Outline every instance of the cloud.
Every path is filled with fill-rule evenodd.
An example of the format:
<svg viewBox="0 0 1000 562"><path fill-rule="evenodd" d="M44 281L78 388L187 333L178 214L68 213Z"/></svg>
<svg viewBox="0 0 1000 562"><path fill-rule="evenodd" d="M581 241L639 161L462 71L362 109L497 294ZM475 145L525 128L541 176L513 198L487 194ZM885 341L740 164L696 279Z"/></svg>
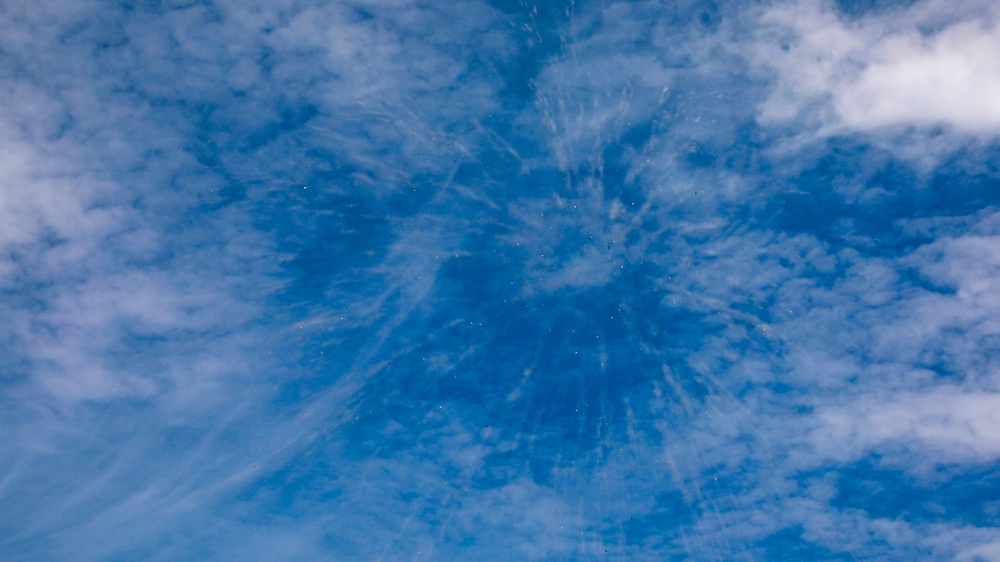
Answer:
<svg viewBox="0 0 1000 562"><path fill-rule="evenodd" d="M824 411L818 414L823 423L810 437L819 448L841 461L859 456L868 450L882 450L893 442L905 443L918 449L929 449L929 455L954 462L990 462L1000 456L1000 441L993 438L993 429L1000 420L996 414L1000 396L995 393L965 393L942 386L925 393L900 393L888 399L882 398L876 401L865 401L847 409Z"/></svg>
<svg viewBox="0 0 1000 562"><path fill-rule="evenodd" d="M46 13L52 5L10 4L0 15L5 34L0 210L0 349L0 429L12 436L0 449L0 547L30 559L410 559L630 559L939 558L988 556L998 539L979 491L1000 451L996 438L998 222L989 102L963 92L990 92L993 68L979 50L994 44L990 5L924 2L850 14L830 4L781 2L761 10L694 0L664 6L656 2L556 5L242 2L164 3L125 10L87 2ZM909 157L930 147L935 155L919 165ZM947 89L929 79L950 71Z"/></svg>
<svg viewBox="0 0 1000 562"><path fill-rule="evenodd" d="M848 85L840 87L834 96L833 103L845 126L858 131L896 125L925 127L947 126L961 132L982 136L994 136L1000 131L1000 67L986 54L1000 47L1000 31L988 24L975 21L954 24L928 38L910 36L885 38L871 47L868 63L858 77Z"/></svg>
<svg viewBox="0 0 1000 562"><path fill-rule="evenodd" d="M774 91L760 107L760 122L774 126L804 123L821 136L861 133L885 135L914 130L929 134L942 130L987 141L1000 133L1000 68L989 56L1000 40L995 14L989 6L976 2L958 5L927 1L849 18L827 2L781 2L767 9L762 19L762 31L755 48L756 64L775 73Z"/></svg>

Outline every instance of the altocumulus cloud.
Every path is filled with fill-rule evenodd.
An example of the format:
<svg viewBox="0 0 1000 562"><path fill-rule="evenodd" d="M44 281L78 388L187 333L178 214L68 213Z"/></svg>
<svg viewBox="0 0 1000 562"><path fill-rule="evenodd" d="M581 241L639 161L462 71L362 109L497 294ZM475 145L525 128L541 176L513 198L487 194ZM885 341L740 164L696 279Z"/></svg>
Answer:
<svg viewBox="0 0 1000 562"><path fill-rule="evenodd" d="M8 2L0 10L0 139L1 359L0 560L686 559L711 560L996 559L1000 554L998 480L1000 405L1000 214L997 210L1000 69L990 56L1000 40L996 8L989 2L563 2L177 2Z"/></svg>

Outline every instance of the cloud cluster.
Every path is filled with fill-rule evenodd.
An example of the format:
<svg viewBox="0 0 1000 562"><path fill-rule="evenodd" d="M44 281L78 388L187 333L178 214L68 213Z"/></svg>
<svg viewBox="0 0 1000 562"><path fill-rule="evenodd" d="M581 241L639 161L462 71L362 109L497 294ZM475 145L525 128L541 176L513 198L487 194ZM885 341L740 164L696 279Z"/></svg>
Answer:
<svg viewBox="0 0 1000 562"><path fill-rule="evenodd" d="M905 146L918 141L926 151L928 140L905 138L905 134L913 132L932 137L945 133L988 142L1000 133L1000 106L996 105L1000 88L1000 68L989 54L996 50L1000 36L995 9L988 3L921 2L912 6L900 5L861 15L841 12L830 2L781 2L767 8L760 19L761 26L752 51L755 64L773 74L777 86L760 108L760 123L797 130L798 134L827 136L860 133L894 138L895 150L913 157L921 149ZM966 141L960 139L949 142L936 150L952 149ZM807 123L806 129L799 129L798 123Z"/></svg>
<svg viewBox="0 0 1000 562"><path fill-rule="evenodd" d="M994 557L1000 535L992 524L997 441L1000 242L996 167L990 159L1000 123L996 11L989 3L904 2L862 12L812 0L728 7L710 1L601 3L233 2L220 0L115 8L95 2L11 3L0 9L5 58L0 65L0 286L1 430L12 437L0 447L0 550L36 560L397 559L968 559Z"/></svg>

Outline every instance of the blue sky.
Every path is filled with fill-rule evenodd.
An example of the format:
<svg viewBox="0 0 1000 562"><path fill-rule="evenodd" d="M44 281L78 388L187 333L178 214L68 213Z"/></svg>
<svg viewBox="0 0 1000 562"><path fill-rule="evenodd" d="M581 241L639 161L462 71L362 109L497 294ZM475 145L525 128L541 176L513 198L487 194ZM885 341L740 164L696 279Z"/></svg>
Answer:
<svg viewBox="0 0 1000 562"><path fill-rule="evenodd" d="M1000 560L1000 63L1000 9L986 0L517 2L311 1L285 0L119 2L13 0L0 7L0 408L0 561L338 560Z"/></svg>

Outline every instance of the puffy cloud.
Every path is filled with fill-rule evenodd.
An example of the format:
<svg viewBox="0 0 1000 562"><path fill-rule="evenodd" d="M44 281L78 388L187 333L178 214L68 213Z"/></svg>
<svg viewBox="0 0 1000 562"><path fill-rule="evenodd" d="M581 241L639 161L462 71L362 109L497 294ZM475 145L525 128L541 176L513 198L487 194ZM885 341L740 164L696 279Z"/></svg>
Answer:
<svg viewBox="0 0 1000 562"><path fill-rule="evenodd" d="M838 12L831 4L817 1L783 2L768 9L762 19L764 30L756 47L756 63L773 70L776 79L774 93L759 108L762 123L789 125L803 121L823 135L857 132L888 133L914 128L930 132L937 129L988 139L1000 134L1000 67L990 55L1000 44L1000 32L993 9L980 3L953 5L929 1L854 17Z"/></svg>
<svg viewBox="0 0 1000 562"><path fill-rule="evenodd" d="M1000 439L996 438L994 429L1000 421L1000 393L965 392L943 386L924 392L906 392L874 399L862 398L847 408L831 408L817 413L821 424L809 436L813 444L825 457L840 461L848 461L862 456L870 451L890 451L900 443L914 452L921 452L924 458L934 458L949 462L991 462L1000 456ZM917 465L910 468L926 469L930 467Z"/></svg>
<svg viewBox="0 0 1000 562"><path fill-rule="evenodd" d="M1000 130L1000 65L988 54L1000 48L1000 29L990 23L974 21L957 23L924 38L917 33L901 36L891 35L878 41L869 48L863 70L855 79L847 84L834 86L833 104L845 127L860 130L870 130L885 126L949 127L960 132L984 136L996 136Z"/></svg>

